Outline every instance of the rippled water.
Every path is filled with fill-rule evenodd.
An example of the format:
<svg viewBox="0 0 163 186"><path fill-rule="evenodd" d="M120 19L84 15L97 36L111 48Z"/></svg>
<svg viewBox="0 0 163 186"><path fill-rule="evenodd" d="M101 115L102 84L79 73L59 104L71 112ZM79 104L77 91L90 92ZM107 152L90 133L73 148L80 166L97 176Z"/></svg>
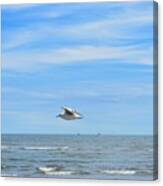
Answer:
<svg viewBox="0 0 163 186"><path fill-rule="evenodd" d="M151 136L120 136L98 135L2 135L2 170L1 172L2 176L34 177L64 178L79 178L102 179L116 179L153 180L153 141Z"/></svg>

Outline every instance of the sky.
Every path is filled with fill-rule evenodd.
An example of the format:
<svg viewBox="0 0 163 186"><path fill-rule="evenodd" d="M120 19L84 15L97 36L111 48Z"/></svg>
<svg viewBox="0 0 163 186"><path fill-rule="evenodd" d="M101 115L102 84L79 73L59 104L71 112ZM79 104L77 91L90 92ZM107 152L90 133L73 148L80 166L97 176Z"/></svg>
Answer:
<svg viewBox="0 0 163 186"><path fill-rule="evenodd" d="M64 134L98 134L96 133L118 135L118 134L141 135L151 135L153 132L153 13L153 6L152 2L110 2L108 3L97 3L41 4L3 5L2 8L2 111L2 133L19 133ZM71 107L83 114L84 118L80 120L66 121L56 117L57 114L61 112L61 106L66 106Z"/></svg>

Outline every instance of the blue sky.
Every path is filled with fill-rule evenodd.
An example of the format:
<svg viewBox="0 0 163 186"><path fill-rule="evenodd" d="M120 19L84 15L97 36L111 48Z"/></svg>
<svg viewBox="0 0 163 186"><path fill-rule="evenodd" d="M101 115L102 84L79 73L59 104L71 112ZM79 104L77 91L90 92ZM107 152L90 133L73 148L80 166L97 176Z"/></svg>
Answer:
<svg viewBox="0 0 163 186"><path fill-rule="evenodd" d="M152 134L153 130L153 83L153 18L152 16L153 6L152 2L134 2L110 3L56 4L47 4L37 5L33 4L15 5L2 5L2 58L3 62L2 69L2 133L35 133L72 134L76 133L87 134L94 134L98 133L107 134ZM61 111L60 107L64 105L75 108L84 115L84 119L73 121L65 121L55 117Z"/></svg>

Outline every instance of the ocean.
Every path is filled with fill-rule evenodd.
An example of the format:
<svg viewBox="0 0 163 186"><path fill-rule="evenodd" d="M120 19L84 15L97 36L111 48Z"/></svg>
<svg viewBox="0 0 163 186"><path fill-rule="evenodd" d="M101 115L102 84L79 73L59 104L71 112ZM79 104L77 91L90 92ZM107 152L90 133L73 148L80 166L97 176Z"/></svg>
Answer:
<svg viewBox="0 0 163 186"><path fill-rule="evenodd" d="M39 135L2 135L1 154L1 175L8 177L33 177L54 178L97 179L110 179L115 180L119 179L124 180L153 180L153 174L154 170L153 165L153 136L129 136L121 135L123 136L100 135L58 135Z"/></svg>

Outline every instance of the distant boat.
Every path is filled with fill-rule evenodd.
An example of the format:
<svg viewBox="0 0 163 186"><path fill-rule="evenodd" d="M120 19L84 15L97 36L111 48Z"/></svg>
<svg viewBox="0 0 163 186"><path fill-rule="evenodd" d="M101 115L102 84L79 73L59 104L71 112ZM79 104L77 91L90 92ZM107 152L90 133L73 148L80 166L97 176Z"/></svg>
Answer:
<svg viewBox="0 0 163 186"><path fill-rule="evenodd" d="M82 119L83 118L81 114L78 112L68 107L63 107L61 108L65 111L62 113L61 113L55 117L59 117L65 120L69 120Z"/></svg>

